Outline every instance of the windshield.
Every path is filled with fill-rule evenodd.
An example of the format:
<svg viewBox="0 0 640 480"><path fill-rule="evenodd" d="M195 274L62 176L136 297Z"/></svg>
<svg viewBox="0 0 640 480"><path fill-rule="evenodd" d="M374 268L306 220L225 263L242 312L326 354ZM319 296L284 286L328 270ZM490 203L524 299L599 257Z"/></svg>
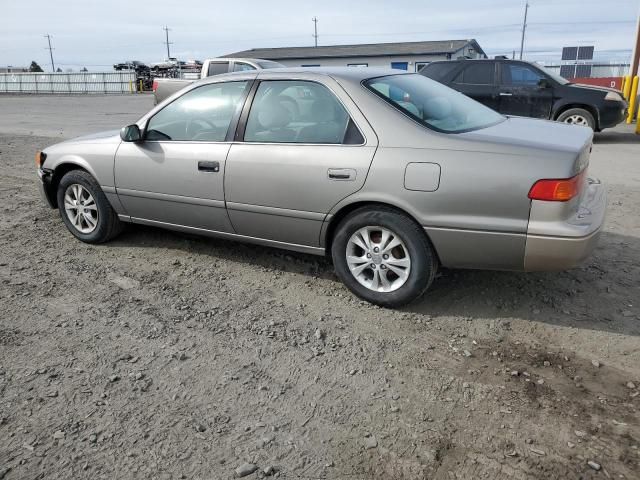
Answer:
<svg viewBox="0 0 640 480"><path fill-rule="evenodd" d="M280 63L272 61L264 60L260 60L255 62L262 68L265 69L276 68L280 68L284 67L284 65Z"/></svg>
<svg viewBox="0 0 640 480"><path fill-rule="evenodd" d="M536 63L535 66L539 69L543 71L546 75L550 77L559 84L564 85L571 83L566 79L558 74L548 69L541 65Z"/></svg>
<svg viewBox="0 0 640 480"><path fill-rule="evenodd" d="M483 128L502 122L505 117L466 96L435 81L418 74L404 74L381 77L365 80L364 85L393 106L429 128L446 133L459 133Z"/></svg>

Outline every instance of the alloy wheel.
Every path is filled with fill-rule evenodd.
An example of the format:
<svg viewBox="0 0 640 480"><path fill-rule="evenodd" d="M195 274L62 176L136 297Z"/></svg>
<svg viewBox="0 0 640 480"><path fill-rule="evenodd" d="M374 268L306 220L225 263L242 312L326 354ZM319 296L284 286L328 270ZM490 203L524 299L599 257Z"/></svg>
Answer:
<svg viewBox="0 0 640 480"><path fill-rule="evenodd" d="M589 127L589 123L585 117L581 115L573 114L575 115L571 115L564 120L564 123L566 123L574 125L584 126Z"/></svg>
<svg viewBox="0 0 640 480"><path fill-rule="evenodd" d="M346 258L348 267L351 273L360 284L373 291L386 293L395 291L405 284L409 276L411 265L411 261L408 250L401 238L394 232L386 228L378 226L368 226L358 229L348 240L346 250Z"/></svg>
<svg viewBox="0 0 640 480"><path fill-rule="evenodd" d="M98 224L98 210L94 199L90 192L83 186L79 184L72 184L67 187L64 197L64 206L67 217L76 230L84 234L89 234L95 230Z"/></svg>

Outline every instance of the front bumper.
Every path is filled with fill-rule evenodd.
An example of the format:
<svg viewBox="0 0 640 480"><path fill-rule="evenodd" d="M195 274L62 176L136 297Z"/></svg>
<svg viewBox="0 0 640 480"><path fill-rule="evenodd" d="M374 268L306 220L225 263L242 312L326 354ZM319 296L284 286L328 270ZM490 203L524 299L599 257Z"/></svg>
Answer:
<svg viewBox="0 0 640 480"><path fill-rule="evenodd" d="M606 208L606 194L604 186L599 180L589 179L585 191L580 200L579 204L573 207L573 214L566 220L558 221L557 218L563 218L557 214L569 206L560 202L552 202L532 201L530 220L526 239L524 267L526 271L549 271L569 269L579 264L587 258L596 247L604 221Z"/></svg>
<svg viewBox="0 0 640 480"><path fill-rule="evenodd" d="M627 102L611 101L605 101L603 106L599 112L599 128L601 129L614 127L626 119L628 112L628 106Z"/></svg>
<svg viewBox="0 0 640 480"><path fill-rule="evenodd" d="M53 175L53 171L48 169L44 169L40 168L38 171L38 175L39 179L38 183L40 195L50 208L57 208L54 200L51 186L51 182Z"/></svg>

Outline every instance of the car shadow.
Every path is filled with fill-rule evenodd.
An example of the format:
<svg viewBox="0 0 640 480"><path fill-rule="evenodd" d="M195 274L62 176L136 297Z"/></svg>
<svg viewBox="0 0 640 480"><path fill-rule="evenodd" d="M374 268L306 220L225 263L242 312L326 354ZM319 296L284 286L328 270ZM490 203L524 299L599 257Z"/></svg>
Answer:
<svg viewBox="0 0 640 480"><path fill-rule="evenodd" d="M640 144L640 134L635 134L635 125L629 125L628 131L610 130L606 130L602 132L594 134L594 144Z"/></svg>
<svg viewBox="0 0 640 480"><path fill-rule="evenodd" d="M640 296L640 238L604 232L601 237L598 248L585 264L572 270L557 272L534 272L528 273L473 270L459 270L441 269L432 286L422 298L400 310L433 318L441 316L448 317L523 319L565 327L598 330L628 335L640 336L640 302L632 302ZM212 259L220 259L337 282L330 259L272 248L175 232L143 226L132 225L117 239L109 243L106 247L151 248L175 250Z"/></svg>

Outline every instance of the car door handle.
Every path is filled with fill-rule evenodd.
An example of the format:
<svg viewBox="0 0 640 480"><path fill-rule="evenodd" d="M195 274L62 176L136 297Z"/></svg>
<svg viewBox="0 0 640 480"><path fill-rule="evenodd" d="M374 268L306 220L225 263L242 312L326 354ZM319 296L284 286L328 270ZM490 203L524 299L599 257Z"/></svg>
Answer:
<svg viewBox="0 0 640 480"><path fill-rule="evenodd" d="M513 93L505 92L500 92L499 95L502 96L513 96Z"/></svg>
<svg viewBox="0 0 640 480"><path fill-rule="evenodd" d="M198 171L212 172L216 173L220 171L219 161L198 161Z"/></svg>
<svg viewBox="0 0 640 480"><path fill-rule="evenodd" d="M356 171L352 169L328 169L328 178L332 180L351 181L355 180L356 176Z"/></svg>

